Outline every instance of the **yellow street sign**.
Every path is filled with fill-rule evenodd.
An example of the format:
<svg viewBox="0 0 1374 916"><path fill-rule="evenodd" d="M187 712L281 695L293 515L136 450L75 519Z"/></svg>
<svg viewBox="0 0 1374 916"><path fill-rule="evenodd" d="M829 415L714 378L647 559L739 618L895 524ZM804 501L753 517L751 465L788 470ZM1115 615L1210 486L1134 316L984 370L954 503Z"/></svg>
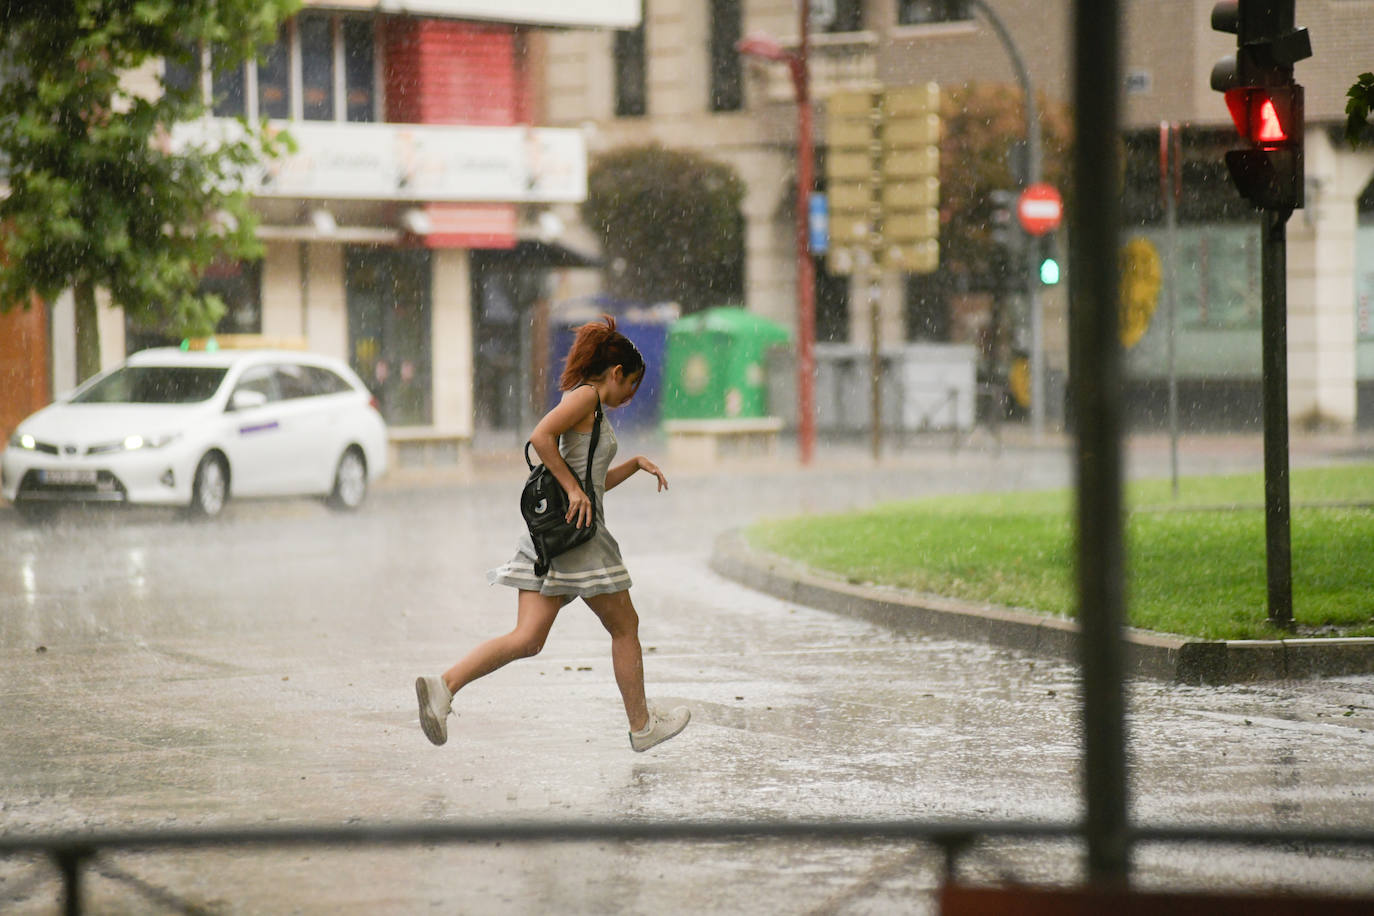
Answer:
<svg viewBox="0 0 1374 916"><path fill-rule="evenodd" d="M938 144L940 131L940 120L937 114L927 113L899 119L889 118L884 121L882 135L883 146L888 149L931 146Z"/></svg>
<svg viewBox="0 0 1374 916"><path fill-rule="evenodd" d="M831 244L846 245L868 245L872 237L872 220L866 212L846 211L844 212L831 212L829 224Z"/></svg>
<svg viewBox="0 0 1374 916"><path fill-rule="evenodd" d="M903 245L890 245L885 252L884 263L886 267L908 273L920 274L933 273L939 266L939 243L933 239L926 240Z"/></svg>
<svg viewBox="0 0 1374 916"><path fill-rule="evenodd" d="M828 188L827 199L828 209L832 212L850 210L857 210L866 211L872 206L874 201L872 188L871 184L860 182L832 185Z"/></svg>
<svg viewBox="0 0 1374 916"><path fill-rule="evenodd" d="M938 176L938 147L928 146L912 149L894 150L883 157L882 168L884 180L917 177Z"/></svg>
<svg viewBox="0 0 1374 916"><path fill-rule="evenodd" d="M940 92L938 83L930 82L921 85L891 88L882 93L884 115L888 117L898 117L926 113L938 113L939 109Z"/></svg>
<svg viewBox="0 0 1374 916"><path fill-rule="evenodd" d="M874 92L864 91L842 91L830 95L826 101L827 117L832 120L845 119L869 118L875 106Z"/></svg>
<svg viewBox="0 0 1374 916"><path fill-rule="evenodd" d="M904 211L885 214L882 229L883 241L900 245L905 243L937 238L939 230L939 220L938 211L932 208L922 210Z"/></svg>
<svg viewBox="0 0 1374 916"><path fill-rule="evenodd" d="M839 121L828 124L827 141L830 149L857 149L868 150L876 141L873 125L866 121Z"/></svg>
<svg viewBox="0 0 1374 916"><path fill-rule="evenodd" d="M881 191L881 200L884 210L890 211L916 209L939 206L939 180L934 175L915 178L884 182Z"/></svg>
<svg viewBox="0 0 1374 916"><path fill-rule="evenodd" d="M866 153L844 152L832 152L826 159L826 173L832 179L837 179L861 182L867 181L871 178L873 170L872 158Z"/></svg>

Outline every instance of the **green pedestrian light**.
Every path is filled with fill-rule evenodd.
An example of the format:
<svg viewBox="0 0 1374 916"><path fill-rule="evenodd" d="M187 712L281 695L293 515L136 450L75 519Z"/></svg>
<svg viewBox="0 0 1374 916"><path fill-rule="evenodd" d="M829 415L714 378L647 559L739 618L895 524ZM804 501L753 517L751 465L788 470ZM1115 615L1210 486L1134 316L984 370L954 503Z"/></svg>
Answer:
<svg viewBox="0 0 1374 916"><path fill-rule="evenodd" d="M1039 274L1042 285L1057 285L1060 280L1060 267L1057 260L1052 257L1047 257L1041 260L1039 267Z"/></svg>

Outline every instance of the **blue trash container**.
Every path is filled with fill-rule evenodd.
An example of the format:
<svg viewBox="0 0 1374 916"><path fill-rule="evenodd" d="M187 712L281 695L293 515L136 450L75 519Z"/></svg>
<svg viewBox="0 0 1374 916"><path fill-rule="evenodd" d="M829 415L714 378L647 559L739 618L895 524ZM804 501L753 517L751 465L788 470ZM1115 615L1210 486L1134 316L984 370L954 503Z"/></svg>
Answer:
<svg viewBox="0 0 1374 916"><path fill-rule="evenodd" d="M577 328L589 321L599 320L602 314L609 314L616 319L617 329L635 343L646 361L645 376L635 397L630 403L616 410L611 419L617 428L634 429L656 428L661 415L663 370L667 344L667 328L678 316L677 306L671 304L651 306L599 296L555 304L551 312L550 355L550 388L549 407L556 405L561 397L557 382L562 372L563 363L575 337Z"/></svg>

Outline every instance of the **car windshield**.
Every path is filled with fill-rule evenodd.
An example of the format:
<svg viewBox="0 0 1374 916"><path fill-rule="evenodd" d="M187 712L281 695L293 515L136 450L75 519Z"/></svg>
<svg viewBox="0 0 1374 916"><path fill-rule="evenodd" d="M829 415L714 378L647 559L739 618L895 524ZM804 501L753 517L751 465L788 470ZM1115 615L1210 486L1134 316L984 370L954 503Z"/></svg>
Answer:
<svg viewBox="0 0 1374 916"><path fill-rule="evenodd" d="M72 403L139 403L172 404L193 403L208 400L219 387L227 371L225 367L149 366L125 366L116 370L72 398Z"/></svg>

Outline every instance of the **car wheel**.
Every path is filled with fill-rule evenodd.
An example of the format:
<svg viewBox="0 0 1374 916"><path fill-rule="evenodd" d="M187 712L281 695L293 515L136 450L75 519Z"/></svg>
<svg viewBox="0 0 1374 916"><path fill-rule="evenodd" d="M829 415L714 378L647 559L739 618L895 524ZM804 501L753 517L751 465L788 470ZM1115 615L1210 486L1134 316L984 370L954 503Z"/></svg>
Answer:
<svg viewBox="0 0 1374 916"><path fill-rule="evenodd" d="M191 502L188 507L189 515L198 518L213 518L221 513L228 499L229 493L229 480L225 460L217 454L206 454L197 466L193 482Z"/></svg>
<svg viewBox="0 0 1374 916"><path fill-rule="evenodd" d="M49 503L26 501L19 501L13 504L15 509L26 524L42 524L52 520L56 512L56 507Z"/></svg>
<svg viewBox="0 0 1374 916"><path fill-rule="evenodd" d="M337 466L332 490L326 502L329 507L340 510L354 510L361 506L367 494L368 482L366 462L361 451L357 446L352 446L342 455Z"/></svg>

